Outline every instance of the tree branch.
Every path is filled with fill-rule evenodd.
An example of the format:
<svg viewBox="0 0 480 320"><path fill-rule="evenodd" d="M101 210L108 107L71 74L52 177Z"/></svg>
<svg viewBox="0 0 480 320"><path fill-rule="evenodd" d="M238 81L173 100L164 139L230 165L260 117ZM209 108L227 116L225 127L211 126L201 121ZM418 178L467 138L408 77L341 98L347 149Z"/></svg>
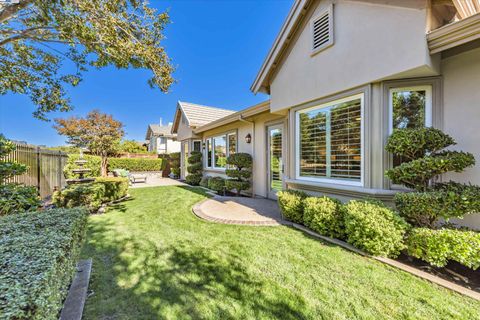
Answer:
<svg viewBox="0 0 480 320"><path fill-rule="evenodd" d="M8 5L2 5L0 12L0 23L2 23L7 20L9 19L19 11L23 9L28 6L31 2L33 0L19 0L19 2L17 3L12 4Z"/></svg>

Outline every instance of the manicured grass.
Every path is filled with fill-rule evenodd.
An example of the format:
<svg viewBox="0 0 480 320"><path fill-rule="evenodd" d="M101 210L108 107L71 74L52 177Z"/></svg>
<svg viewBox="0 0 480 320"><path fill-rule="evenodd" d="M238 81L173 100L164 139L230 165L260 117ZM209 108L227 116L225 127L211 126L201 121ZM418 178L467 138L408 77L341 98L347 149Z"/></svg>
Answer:
<svg viewBox="0 0 480 320"><path fill-rule="evenodd" d="M191 212L192 205L206 197L199 189L177 187L137 188L130 191L134 199L118 205L116 209L102 215L91 216L89 222L88 239L83 252L84 257L93 257L93 271L90 288L94 293L87 301L84 319L345 319L480 319L480 303L427 282L406 273L317 240L289 227L257 227L222 225L199 220Z"/></svg>

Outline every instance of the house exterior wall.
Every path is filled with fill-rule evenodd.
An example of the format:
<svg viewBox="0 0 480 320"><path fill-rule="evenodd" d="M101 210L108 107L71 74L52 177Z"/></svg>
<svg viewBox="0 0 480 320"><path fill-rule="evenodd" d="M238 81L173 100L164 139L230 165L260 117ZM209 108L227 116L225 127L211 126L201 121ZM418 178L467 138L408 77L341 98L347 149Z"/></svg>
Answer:
<svg viewBox="0 0 480 320"><path fill-rule="evenodd" d="M330 5L333 1L317 1L316 7L304 22L285 55L280 67L273 76L270 83L271 95L271 111L275 112L355 87L390 78L437 75L439 58L430 58L425 38L427 10L386 5L373 5L368 3L351 1L334 1L333 9L333 23L334 45L313 55L311 48L312 39L310 21Z"/></svg>
<svg viewBox="0 0 480 320"><path fill-rule="evenodd" d="M254 162L252 176L252 184L254 195L262 197L267 197L267 134L267 125L275 123L286 123L286 118L282 115L273 114L266 112L247 119L247 121L251 121L254 123L239 121L210 130L206 131L202 133L203 143L208 138L225 133L233 132L237 132L237 152L248 153L254 158ZM204 169L204 175L213 176L221 176L226 178L224 171L217 169ZM247 134L251 134L252 140L251 144L246 143L245 138ZM204 149L204 159L207 157ZM284 148L284 153L286 156L286 151Z"/></svg>
<svg viewBox="0 0 480 320"><path fill-rule="evenodd" d="M464 171L463 173L453 173L449 174L444 177L445 181L451 180L480 185L480 140L479 136L480 118L480 48L479 48L443 59L441 64L443 77L444 107L444 131L449 134L457 141L457 145L451 148L454 150L460 150L472 153L475 157L477 161L477 165ZM468 215L462 220L456 220L457 223L480 229L480 214Z"/></svg>

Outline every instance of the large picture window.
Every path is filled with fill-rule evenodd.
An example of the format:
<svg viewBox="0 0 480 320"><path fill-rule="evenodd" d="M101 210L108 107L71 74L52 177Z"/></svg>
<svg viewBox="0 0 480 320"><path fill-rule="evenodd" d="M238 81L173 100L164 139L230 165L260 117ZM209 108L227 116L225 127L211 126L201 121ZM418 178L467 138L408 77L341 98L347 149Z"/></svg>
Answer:
<svg viewBox="0 0 480 320"><path fill-rule="evenodd" d="M416 86L414 87L409 87L393 88L389 90L390 127L390 132L392 132L396 129L413 128L418 128L427 127L432 125L432 86ZM392 165L397 166L404 162L402 158L394 155Z"/></svg>
<svg viewBox="0 0 480 320"><path fill-rule="evenodd" d="M296 112L297 129L296 133L297 147L296 171L298 179L315 180L328 180L348 184L362 184L362 138L363 94L354 96Z"/></svg>
<svg viewBox="0 0 480 320"><path fill-rule="evenodd" d="M206 160L207 158L206 167L209 168L215 168L222 169L226 168L226 161L229 155L236 153L237 143L237 137L235 133L231 133L213 137L206 140L207 149L206 152Z"/></svg>

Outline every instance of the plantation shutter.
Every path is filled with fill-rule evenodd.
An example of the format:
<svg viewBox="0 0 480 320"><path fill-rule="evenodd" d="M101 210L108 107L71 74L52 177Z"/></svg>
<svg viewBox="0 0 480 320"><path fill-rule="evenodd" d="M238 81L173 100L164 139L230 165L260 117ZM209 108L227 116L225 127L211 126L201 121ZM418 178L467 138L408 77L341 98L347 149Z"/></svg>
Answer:
<svg viewBox="0 0 480 320"><path fill-rule="evenodd" d="M301 177L312 177L353 180L360 181L361 175L361 99L357 99L323 108L301 113L299 115L299 138L300 142L299 149L299 173Z"/></svg>

